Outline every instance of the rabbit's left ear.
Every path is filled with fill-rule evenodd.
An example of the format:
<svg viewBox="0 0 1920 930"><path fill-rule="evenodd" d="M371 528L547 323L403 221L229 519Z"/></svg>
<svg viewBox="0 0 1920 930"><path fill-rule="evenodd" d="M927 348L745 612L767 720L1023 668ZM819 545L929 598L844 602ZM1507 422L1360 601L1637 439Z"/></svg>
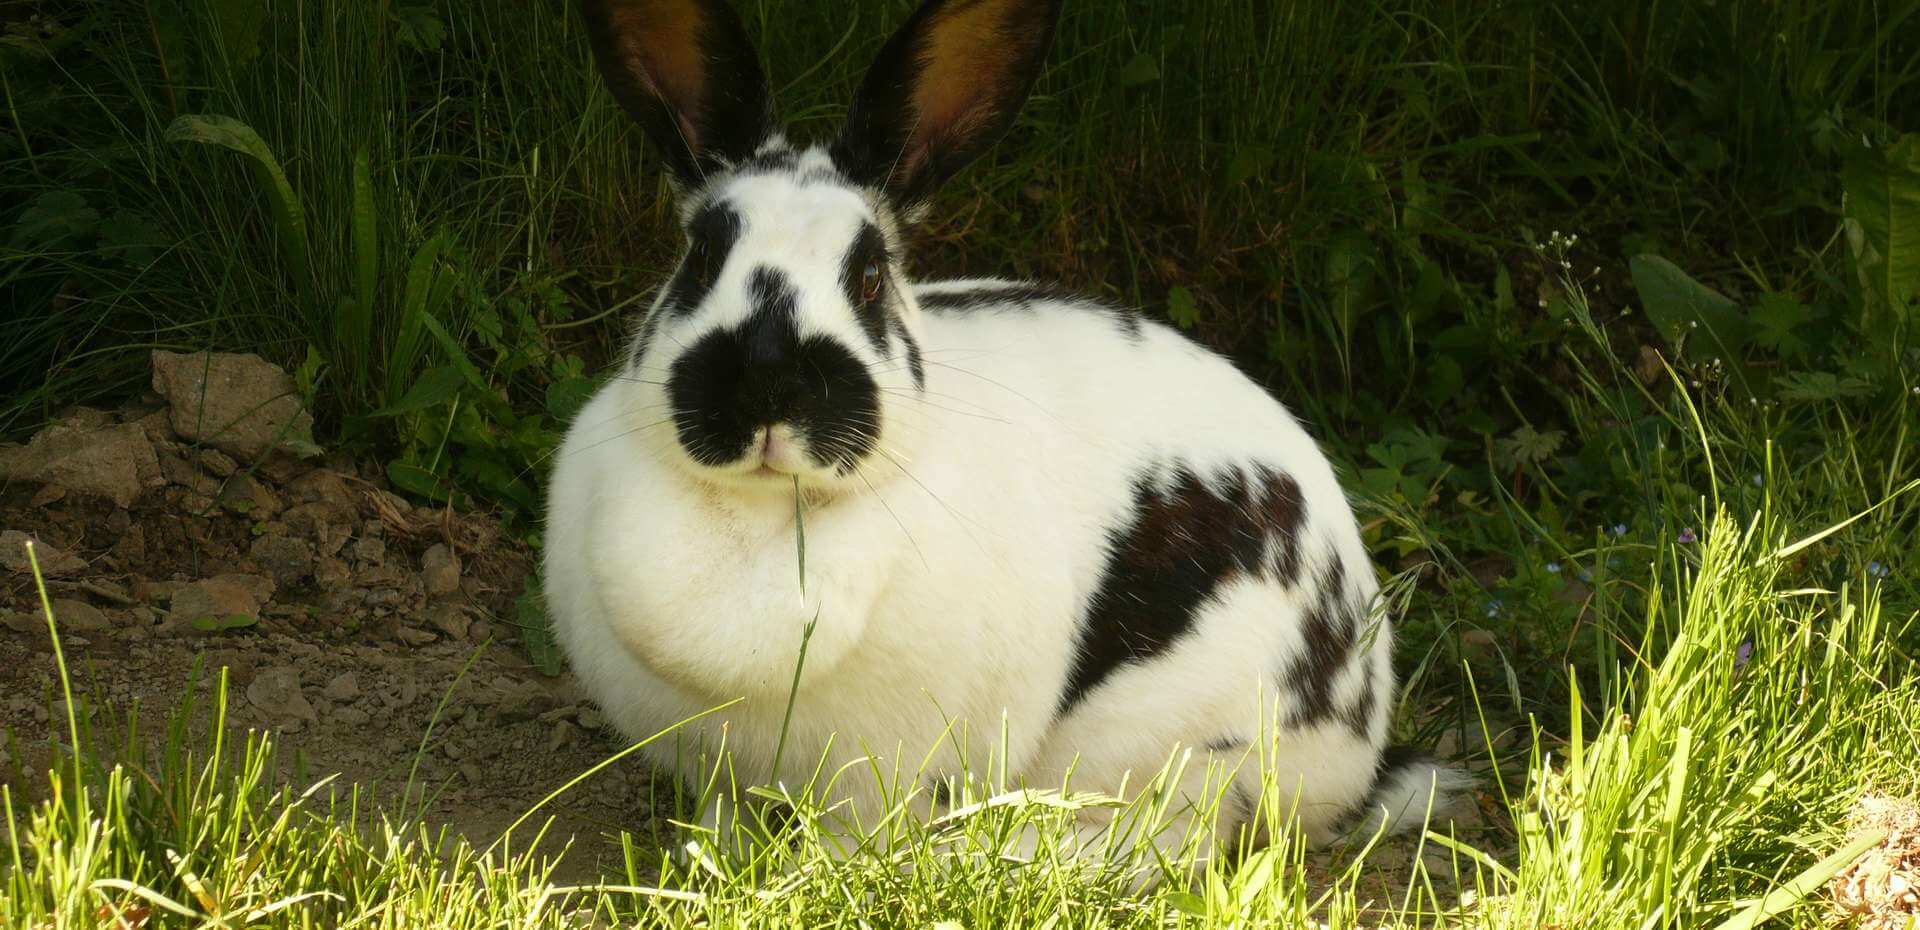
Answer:
<svg viewBox="0 0 1920 930"><path fill-rule="evenodd" d="M947 178L984 151L1007 130L1038 77L1057 22L1061 0L926 0L887 42L856 93L841 136L832 149L835 161L858 182L883 189L896 205L907 210L924 201Z"/></svg>
<svg viewBox="0 0 1920 930"><path fill-rule="evenodd" d="M646 130L680 187L698 186L707 172L748 158L774 130L769 90L756 52L739 18L724 0L582 0L590 43L606 84L619 103Z"/></svg>

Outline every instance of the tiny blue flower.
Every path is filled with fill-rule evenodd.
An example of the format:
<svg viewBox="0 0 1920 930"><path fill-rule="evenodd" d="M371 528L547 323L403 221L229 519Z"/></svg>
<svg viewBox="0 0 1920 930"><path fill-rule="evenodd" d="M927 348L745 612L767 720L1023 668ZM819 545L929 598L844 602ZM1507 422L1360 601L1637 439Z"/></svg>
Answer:
<svg viewBox="0 0 1920 930"><path fill-rule="evenodd" d="M1677 542L1682 545L1688 545L1697 542L1697 536L1692 528L1688 527L1682 529L1677 538Z"/></svg>
<svg viewBox="0 0 1920 930"><path fill-rule="evenodd" d="M1546 571L1553 574L1558 574L1561 570L1561 565L1557 562L1549 561L1545 566Z"/></svg>
<svg viewBox="0 0 1920 930"><path fill-rule="evenodd" d="M1505 603L1499 598L1489 599L1485 604L1485 613L1488 618L1496 618L1502 615L1505 610Z"/></svg>
<svg viewBox="0 0 1920 930"><path fill-rule="evenodd" d="M1614 536L1619 537L1626 535L1629 526L1625 523L1617 523L1611 527L1611 531Z"/></svg>
<svg viewBox="0 0 1920 930"><path fill-rule="evenodd" d="M1751 476L1752 483L1757 487L1763 487L1764 485L1763 475L1756 473Z"/></svg>
<svg viewBox="0 0 1920 930"><path fill-rule="evenodd" d="M1740 670L1748 663L1754 651L1754 642L1752 636L1748 635L1739 645L1736 651L1734 667L1736 671Z"/></svg>
<svg viewBox="0 0 1920 930"><path fill-rule="evenodd" d="M1583 568L1577 571L1577 576L1580 581L1584 583L1591 583L1592 579L1592 573L1588 570Z"/></svg>
<svg viewBox="0 0 1920 930"><path fill-rule="evenodd" d="M1877 579L1882 579L1888 577L1891 573L1889 567L1877 561L1870 561L1867 566L1867 571L1870 576Z"/></svg>

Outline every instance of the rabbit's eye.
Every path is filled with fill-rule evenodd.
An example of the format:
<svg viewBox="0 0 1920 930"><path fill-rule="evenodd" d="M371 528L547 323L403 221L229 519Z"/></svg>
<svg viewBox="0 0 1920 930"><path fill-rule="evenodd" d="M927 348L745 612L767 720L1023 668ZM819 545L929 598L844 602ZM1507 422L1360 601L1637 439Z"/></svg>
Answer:
<svg viewBox="0 0 1920 930"><path fill-rule="evenodd" d="M870 303L878 297L882 283L882 276L879 264L876 260L870 260L865 266L862 277L862 300Z"/></svg>

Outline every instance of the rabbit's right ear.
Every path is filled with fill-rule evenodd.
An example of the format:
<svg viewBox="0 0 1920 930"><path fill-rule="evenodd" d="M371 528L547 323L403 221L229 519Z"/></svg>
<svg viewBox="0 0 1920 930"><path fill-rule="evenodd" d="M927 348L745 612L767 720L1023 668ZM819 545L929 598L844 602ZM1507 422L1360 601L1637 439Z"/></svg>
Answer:
<svg viewBox="0 0 1920 930"><path fill-rule="evenodd" d="M984 151L1007 130L1038 77L1058 20L1061 0L925 0L884 46L855 94L842 135L833 147L835 161L858 182L881 188L895 205L909 212L926 200L940 183Z"/></svg>
<svg viewBox="0 0 1920 930"><path fill-rule="evenodd" d="M774 125L768 87L756 52L739 18L723 0L582 0L591 47L606 84L619 103L641 125L664 158L676 184L682 188L698 187L708 172L746 159L773 133Z"/></svg>

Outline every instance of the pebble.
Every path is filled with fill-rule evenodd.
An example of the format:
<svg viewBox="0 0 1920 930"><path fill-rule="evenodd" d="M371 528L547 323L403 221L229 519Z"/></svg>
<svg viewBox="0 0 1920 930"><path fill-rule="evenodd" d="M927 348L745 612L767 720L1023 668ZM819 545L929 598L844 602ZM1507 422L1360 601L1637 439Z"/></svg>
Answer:
<svg viewBox="0 0 1920 930"><path fill-rule="evenodd" d="M52 601L53 614L61 631L86 632L100 632L110 629L113 624L102 611L83 601L70 598L59 598Z"/></svg>
<svg viewBox="0 0 1920 930"><path fill-rule="evenodd" d="M460 588L460 563L457 555L445 543L436 543L425 552L422 558L422 580L429 595L443 597L458 592Z"/></svg>
<svg viewBox="0 0 1920 930"><path fill-rule="evenodd" d="M262 711L286 720L317 721L317 713L302 691L297 668L277 667L260 671L245 689L248 702Z"/></svg>
<svg viewBox="0 0 1920 930"><path fill-rule="evenodd" d="M448 603L438 603L429 607L426 613L426 619L430 625L452 639L463 639L467 637L471 620L459 606Z"/></svg>
<svg viewBox="0 0 1920 930"><path fill-rule="evenodd" d="M326 698L337 703L348 702L360 697L361 689L356 672L348 671L335 677L324 686L321 693Z"/></svg>

